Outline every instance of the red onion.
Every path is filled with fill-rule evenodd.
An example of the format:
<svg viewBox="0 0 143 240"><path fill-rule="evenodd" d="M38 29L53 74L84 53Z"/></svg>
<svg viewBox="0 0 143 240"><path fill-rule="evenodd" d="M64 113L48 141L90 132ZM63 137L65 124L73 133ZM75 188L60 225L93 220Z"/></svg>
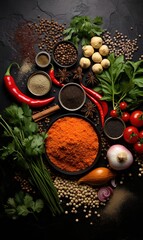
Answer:
<svg viewBox="0 0 143 240"><path fill-rule="evenodd" d="M112 193L113 193L113 189L109 186L105 187L101 187L98 191L97 195L99 200L103 202L106 202L109 198Z"/></svg>

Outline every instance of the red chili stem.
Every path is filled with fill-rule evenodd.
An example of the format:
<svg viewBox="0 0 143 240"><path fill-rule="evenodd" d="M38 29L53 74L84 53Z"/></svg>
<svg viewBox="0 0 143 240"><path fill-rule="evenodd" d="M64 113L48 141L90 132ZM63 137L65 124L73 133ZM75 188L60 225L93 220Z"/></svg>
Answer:
<svg viewBox="0 0 143 240"><path fill-rule="evenodd" d="M56 98L54 97L53 97L45 99L35 99L31 98L20 91L20 90L17 86L14 79L10 74L10 72L12 65L16 64L19 68L19 65L17 63L14 63L10 64L4 76L4 82L7 89L15 99L19 102L28 104L29 106L34 108L41 107L45 106L51 102Z"/></svg>
<svg viewBox="0 0 143 240"><path fill-rule="evenodd" d="M55 77L54 67L53 64L49 72L49 75L52 81L56 86L60 87L64 86L64 84L59 82Z"/></svg>
<svg viewBox="0 0 143 240"><path fill-rule="evenodd" d="M85 91L87 93L95 99L98 100L98 101L101 105L103 109L104 117L107 115L108 111L108 105L106 101L101 100L102 96L98 93L95 91L91 89L86 87L80 82L80 84Z"/></svg>
<svg viewBox="0 0 143 240"><path fill-rule="evenodd" d="M95 99L90 95L87 93L86 93L88 97L97 107L100 115L101 122L102 128L104 125L104 114L101 104Z"/></svg>

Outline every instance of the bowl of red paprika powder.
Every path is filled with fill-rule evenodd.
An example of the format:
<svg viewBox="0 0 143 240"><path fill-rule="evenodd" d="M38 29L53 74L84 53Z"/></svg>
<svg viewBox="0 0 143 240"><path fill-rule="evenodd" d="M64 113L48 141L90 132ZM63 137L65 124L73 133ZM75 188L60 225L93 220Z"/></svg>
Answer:
<svg viewBox="0 0 143 240"><path fill-rule="evenodd" d="M98 160L100 156L101 150L101 142L100 135L98 130L92 122L83 116L75 113L65 114L52 121L47 130L47 137L45 141L45 149L48 162L52 168L59 172L63 174L68 175L74 176L83 174L87 172L93 168Z"/></svg>

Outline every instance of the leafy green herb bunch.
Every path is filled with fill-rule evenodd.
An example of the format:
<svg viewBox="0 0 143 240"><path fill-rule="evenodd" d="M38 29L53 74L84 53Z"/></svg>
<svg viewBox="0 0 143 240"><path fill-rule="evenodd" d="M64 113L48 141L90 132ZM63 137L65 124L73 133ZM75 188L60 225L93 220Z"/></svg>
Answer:
<svg viewBox="0 0 143 240"><path fill-rule="evenodd" d="M32 120L32 111L27 104L22 104L20 107L16 104L12 104L4 110L3 116L0 114L0 124L3 129L3 137L6 138L5 144L1 147L0 151L1 155L1 159L5 160L9 159L9 158L13 160L13 164L21 168L29 174L30 179L34 185L41 194L43 198L46 202L50 211L51 211L52 215L60 214L63 210L60 204L57 191L53 183L52 178L47 168L44 163L43 158L43 154L45 150L44 142L47 135L45 132L40 133L38 128L38 124Z"/></svg>

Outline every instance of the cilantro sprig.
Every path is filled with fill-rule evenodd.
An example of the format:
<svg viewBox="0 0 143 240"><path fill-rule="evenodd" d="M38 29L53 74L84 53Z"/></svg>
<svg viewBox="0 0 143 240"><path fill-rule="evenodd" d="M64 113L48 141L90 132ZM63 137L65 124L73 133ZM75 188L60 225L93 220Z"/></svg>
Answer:
<svg viewBox="0 0 143 240"><path fill-rule="evenodd" d="M72 41L78 49L79 44L80 42L82 46L90 43L91 37L95 36L96 35L100 36L103 32L104 31L101 27L102 23L103 25L103 21L102 17L98 16L92 19L88 16L74 16L71 20L71 21L68 28L67 28L63 31L64 39L65 40Z"/></svg>
<svg viewBox="0 0 143 240"><path fill-rule="evenodd" d="M40 192L46 201L51 212L54 215L58 214L62 212L62 208L59 201L57 190L54 185L50 174L43 161L43 154L45 151L44 141L47 136L45 132L39 133L38 126L39 125L32 120L32 112L28 105L24 104L21 106L14 104L10 105L12 106L7 107L4 111L3 115L4 116L0 115L0 124L3 128L3 136L7 140L0 150L1 155L1 159L5 160L10 158L14 160L12 164L17 164L17 166L22 167L23 170L29 172L32 182L37 188Z"/></svg>

